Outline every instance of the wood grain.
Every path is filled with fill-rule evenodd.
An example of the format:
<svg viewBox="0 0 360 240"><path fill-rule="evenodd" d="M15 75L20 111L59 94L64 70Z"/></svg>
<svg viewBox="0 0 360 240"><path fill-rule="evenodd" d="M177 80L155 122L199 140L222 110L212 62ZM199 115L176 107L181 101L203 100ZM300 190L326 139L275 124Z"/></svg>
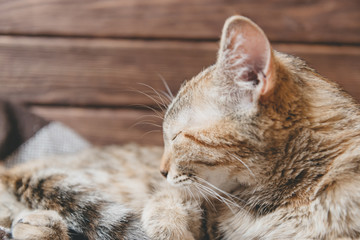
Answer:
<svg viewBox="0 0 360 240"><path fill-rule="evenodd" d="M219 37L222 26L226 18L235 14L241 14L249 17L260 25L273 41L360 43L360 0L347 0L343 1L335 0L236 0L199 0L195 1L189 0L133 0L129 1L109 0L105 1L91 0L83 0L79 1L69 0L1 0L0 5L0 34L35 35L118 37L195 39L215 39Z"/></svg>
<svg viewBox="0 0 360 240"><path fill-rule="evenodd" d="M9 37L2 36L0 40L0 97L18 100L28 104L62 105L75 106L132 106L138 104L154 105L154 100L140 93L133 91L138 90L152 92L149 88L138 83L144 83L161 90L165 89L159 75L160 74L164 77L170 86L171 90L175 93L184 79L189 79L205 67L215 63L217 44L209 42L146 41L111 40L99 39L64 39L60 38L52 39L45 38ZM274 48L285 52L292 53L303 58L322 75L337 81L350 93L360 101L360 69L358 65L360 58L360 47L344 46L332 46L289 44L275 44Z"/></svg>
<svg viewBox="0 0 360 240"><path fill-rule="evenodd" d="M215 62L215 43L198 43L186 44L180 42L108 40L27 38L0 37L0 96L15 97L28 103L41 104L84 105L112 105L153 104L153 100L135 90L152 91L139 83L145 83L156 89L164 89L160 75L167 80L172 90L176 91L182 81L190 78L205 66Z"/></svg>
<svg viewBox="0 0 360 240"><path fill-rule="evenodd" d="M162 134L159 127L152 125L155 124L161 124L161 119L152 116L153 112L149 111L130 109L108 109L104 108L98 109L74 108L50 107L32 107L31 111L36 114L49 120L60 121L73 129L92 143L96 145L121 144L132 142L134 142L151 145L162 145Z"/></svg>

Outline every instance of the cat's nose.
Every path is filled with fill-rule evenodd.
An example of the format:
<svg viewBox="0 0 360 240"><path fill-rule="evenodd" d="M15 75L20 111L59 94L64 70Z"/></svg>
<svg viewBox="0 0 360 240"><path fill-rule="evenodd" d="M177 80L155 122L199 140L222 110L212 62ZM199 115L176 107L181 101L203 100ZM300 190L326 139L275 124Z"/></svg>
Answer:
<svg viewBox="0 0 360 240"><path fill-rule="evenodd" d="M160 172L166 179L168 174L169 173L170 167L170 160L171 162L170 154L169 154L166 152L164 152L164 153L161 160L160 168Z"/></svg>
<svg viewBox="0 0 360 240"><path fill-rule="evenodd" d="M168 174L168 171L164 170L160 170L160 173L166 178Z"/></svg>

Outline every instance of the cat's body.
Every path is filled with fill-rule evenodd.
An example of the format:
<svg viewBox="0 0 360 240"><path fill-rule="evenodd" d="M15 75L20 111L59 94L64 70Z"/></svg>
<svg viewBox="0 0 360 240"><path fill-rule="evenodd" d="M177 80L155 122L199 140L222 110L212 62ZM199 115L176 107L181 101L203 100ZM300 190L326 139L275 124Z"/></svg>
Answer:
<svg viewBox="0 0 360 240"><path fill-rule="evenodd" d="M294 57L273 51L264 33L251 21L242 17L229 18L224 27L217 63L205 70L182 87L165 114L163 127L165 148L161 163L161 172L167 179L168 184L158 176L159 149L114 148L89 151L87 157L72 156L76 161L61 161L61 168L47 159L49 166L57 169L34 170L21 166L2 174L2 181L8 190L24 204L33 209L56 210L44 212L30 212L30 216L46 215L48 219L57 219L53 225L57 232L63 232L66 227L91 239L161 239L334 239L342 237L360 238L360 106L334 83L322 78L302 61ZM24 221L14 220L12 232L16 235L16 226L21 227ZM41 239L26 237L21 239ZM140 155L133 154L142 151Z"/></svg>
<svg viewBox="0 0 360 240"><path fill-rule="evenodd" d="M21 232L33 231L16 223L20 219L29 218L27 209L50 209L62 214L69 225L69 229L82 235L93 235L95 239L117 239L114 234L109 238L96 234L89 222L99 222L99 218L106 217L110 228L113 221L119 221L119 229L110 231L119 232L118 239L122 235L126 235L126 229L132 225L136 225L140 222L140 212L135 210L143 207L145 201L152 190L151 185L157 174L152 170L156 169L152 160L159 158L160 152L158 148L153 150L136 146L126 146L121 148L110 147L103 149L91 149L79 154L50 158L45 161L33 161L27 164L18 166L3 174L3 182L10 187L10 192L25 206L16 208L9 207L11 199L6 202L2 201L2 210L7 209L12 210L10 216L3 216L2 225L8 227L12 224L12 234L15 239L21 239ZM59 239L66 239L67 233L58 233L54 235L64 236ZM28 239L42 239L41 235ZM145 235L138 226L140 231L139 236ZM144 161L131 161L137 158ZM127 203L132 205L125 206L121 203ZM84 218L83 222L75 218ZM86 229L92 231L92 233L86 233ZM3 195L2 200L9 196ZM129 206L134 210L129 212ZM128 223L122 223L122 218ZM79 215L68 215L78 213ZM136 195L136 200L132 197ZM100 214L109 216L99 216Z"/></svg>
<svg viewBox="0 0 360 240"><path fill-rule="evenodd" d="M133 144L119 147L114 146L101 148L93 148L77 154L50 157L43 160L35 161L14 167L2 174L3 186L0 197L0 223L3 227L12 228L13 239L53 239L55 234L61 239L68 239L67 227L70 232L70 236L74 234L89 239L148 239L141 224L141 214L147 212L158 211L158 220L156 224L161 224L161 219L168 224L171 220L167 208L177 209L174 204L183 204L186 199L168 187L159 173L158 169L162 152L162 147L146 147ZM184 224L185 228L198 228L192 232L200 232L201 216L200 206L194 201L187 201L188 207L180 206L182 211L191 210L183 213L184 217L189 224ZM24 237L35 229L30 225L39 225L38 221L45 222L39 215L46 219L51 219L52 224L59 225L63 224L63 228L59 228L50 236L43 232L37 233L33 236ZM180 233L170 228L162 231L163 239L173 239L177 236L183 236L188 233ZM33 209L42 210L51 210L60 213L61 217L56 215L51 211L32 211ZM181 213L177 212L174 221L182 220ZM51 224L47 223L42 227L51 228ZM148 225L153 224L150 217ZM35 222L27 223L33 218ZM169 199L163 196L168 193ZM142 210L149 205L147 211ZM178 231L185 231L180 227ZM10 191L4 191L6 187ZM162 228L156 228L158 232ZM161 218L160 214L165 214Z"/></svg>

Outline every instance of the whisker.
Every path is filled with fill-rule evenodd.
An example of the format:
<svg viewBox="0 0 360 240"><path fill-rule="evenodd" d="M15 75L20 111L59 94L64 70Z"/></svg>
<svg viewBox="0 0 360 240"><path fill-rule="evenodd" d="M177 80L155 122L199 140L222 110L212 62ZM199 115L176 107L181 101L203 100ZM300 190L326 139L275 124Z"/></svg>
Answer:
<svg viewBox="0 0 360 240"><path fill-rule="evenodd" d="M142 138L147 135L151 133L157 132L161 132L161 130L153 130L149 131L143 134L141 137Z"/></svg>
<svg viewBox="0 0 360 240"><path fill-rule="evenodd" d="M215 195L215 198L222 202L226 204L230 210L234 213L233 209L228 205L231 204L231 205L244 210L247 211L246 209L234 201L234 199L238 200L242 202L246 205L249 205L245 201L237 197L218 188L207 181L201 178L196 176L195 178L209 185L209 187L204 186L204 185L197 182L193 182L199 184L202 188ZM224 194L227 198L224 198L219 195L215 190L219 191ZM211 187L215 188L216 189L211 189ZM218 198L220 197L221 199Z"/></svg>
<svg viewBox="0 0 360 240"><path fill-rule="evenodd" d="M215 191L212 189L199 183L197 183L195 184L203 190L210 194L212 197L214 194L214 197L221 201L225 203L225 201L227 202L228 200L224 198Z"/></svg>
<svg viewBox="0 0 360 240"><path fill-rule="evenodd" d="M147 125L154 126L160 128L162 128L162 126L153 122L144 120L143 121L137 122L133 124L129 127L131 129L139 125Z"/></svg>
<svg viewBox="0 0 360 240"><path fill-rule="evenodd" d="M153 122L149 121L143 121L138 124L141 124L148 125L157 127L162 128L162 126Z"/></svg>
<svg viewBox="0 0 360 240"><path fill-rule="evenodd" d="M160 93L166 97L167 99L167 101L168 99L170 103L173 99L170 95L169 97L169 94L166 92L161 90Z"/></svg>
<svg viewBox="0 0 360 240"><path fill-rule="evenodd" d="M231 204L237 206L235 207L240 207L240 206L236 204L236 203L225 198L220 195L215 191L214 190L199 183L195 183L210 195L214 197L219 200L219 201L223 203L231 210L233 214L235 213L230 205Z"/></svg>
<svg viewBox="0 0 360 240"><path fill-rule="evenodd" d="M196 195L198 198L198 202L201 202L199 194L196 194Z"/></svg>
<svg viewBox="0 0 360 240"><path fill-rule="evenodd" d="M162 107L163 105L166 109L167 105L164 101L164 100L159 93L159 92L149 85L144 83L137 83L139 84L149 88L156 94L162 103Z"/></svg>
<svg viewBox="0 0 360 240"><path fill-rule="evenodd" d="M141 120L139 119L150 117L148 118L153 117L163 120L163 117L161 117L157 115L156 115L146 114L148 115L144 115L140 116L134 120Z"/></svg>
<svg viewBox="0 0 360 240"><path fill-rule="evenodd" d="M158 116L162 118L163 118L162 112L161 112L150 106L142 104L133 104L129 106L139 107L142 107L148 109L152 111Z"/></svg>
<svg viewBox="0 0 360 240"><path fill-rule="evenodd" d="M219 188L210 183L204 179L197 176L195 176L195 178L205 183L216 190L229 197L230 198L238 200L244 202L243 200L234 195L222 190Z"/></svg>
<svg viewBox="0 0 360 240"><path fill-rule="evenodd" d="M194 186L197 188L199 193L200 193L207 203L209 203L213 209L214 210L216 211L216 209L212 202L206 195L206 194L203 193L201 188L200 188L195 184Z"/></svg>
<svg viewBox="0 0 360 240"><path fill-rule="evenodd" d="M137 90L137 92L142 94L146 96L155 102L159 108L163 111L165 110L164 107L166 107L161 104L164 104L160 102L152 96L151 95L141 91Z"/></svg>
<svg viewBox="0 0 360 240"><path fill-rule="evenodd" d="M189 194L190 196L189 191L189 187L187 186L184 188L185 190L186 199L190 199Z"/></svg>
<svg viewBox="0 0 360 240"><path fill-rule="evenodd" d="M247 165L237 156L235 154L229 153L229 154L242 163L247 169L254 178L256 178L255 175Z"/></svg>
<svg viewBox="0 0 360 240"><path fill-rule="evenodd" d="M222 199L220 200L225 200L227 202L233 203L233 202L223 197L213 189L211 189L211 188L204 185L200 184L201 185L203 189L207 190L212 193L216 195L215 196L219 197L220 198Z"/></svg>
<svg viewBox="0 0 360 240"><path fill-rule="evenodd" d="M193 193L189 188L187 185L187 189L188 188L190 194L193 199L196 199L194 194Z"/></svg>
<svg viewBox="0 0 360 240"><path fill-rule="evenodd" d="M168 99L170 100L174 99L174 96L171 91L164 77L160 74L158 74L158 75L162 81L167 91L170 98Z"/></svg>
<svg viewBox="0 0 360 240"><path fill-rule="evenodd" d="M144 91L141 91L137 89L129 89L129 91L136 93L141 94L152 100L154 102L155 102L158 107L163 111L164 111L167 106L162 104L164 103L162 102L161 102L153 96L148 93ZM151 93L152 95L152 92Z"/></svg>

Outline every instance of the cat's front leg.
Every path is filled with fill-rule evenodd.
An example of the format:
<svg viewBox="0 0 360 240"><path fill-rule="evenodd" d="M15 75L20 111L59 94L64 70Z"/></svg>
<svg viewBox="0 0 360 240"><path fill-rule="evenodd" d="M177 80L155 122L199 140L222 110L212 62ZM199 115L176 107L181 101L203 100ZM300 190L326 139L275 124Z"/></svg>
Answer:
<svg viewBox="0 0 360 240"><path fill-rule="evenodd" d="M0 226L0 240L8 240L12 239L9 237L11 237L11 233L10 229Z"/></svg>
<svg viewBox="0 0 360 240"><path fill-rule="evenodd" d="M0 200L1 198L0 207L0 240L10 240L11 238L11 227L13 220L14 216L19 213L22 209L26 208L19 203L18 203L14 197L9 194L3 189L1 185L0 186Z"/></svg>
<svg viewBox="0 0 360 240"><path fill-rule="evenodd" d="M192 240L201 238L201 216L202 212L200 206L200 204L193 200L185 199L185 196L177 189L165 188L151 197L145 206L142 215L142 222L146 232L151 239L162 240Z"/></svg>
<svg viewBox="0 0 360 240"><path fill-rule="evenodd" d="M0 203L0 227L1 225L4 229L6 228L10 228L12 221L11 216L12 218L12 213L10 209L4 204Z"/></svg>
<svg viewBox="0 0 360 240"><path fill-rule="evenodd" d="M62 218L57 212L49 210L35 210L33 211L24 211L20 213L13 223L11 230L11 239L32 240L69 240L67 228L65 222Z"/></svg>

